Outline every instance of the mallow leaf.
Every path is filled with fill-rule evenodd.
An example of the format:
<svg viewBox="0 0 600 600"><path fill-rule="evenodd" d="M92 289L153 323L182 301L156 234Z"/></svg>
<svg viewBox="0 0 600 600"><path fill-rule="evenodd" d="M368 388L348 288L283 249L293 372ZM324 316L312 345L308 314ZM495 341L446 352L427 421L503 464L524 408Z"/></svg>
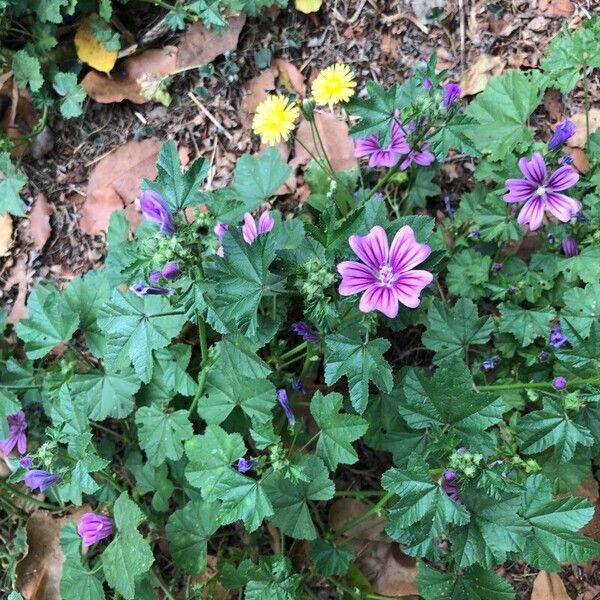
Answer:
<svg viewBox="0 0 600 600"><path fill-rule="evenodd" d="M554 310L550 307L544 307L526 308L507 302L499 305L501 315L499 323L499 331L503 333L511 333L522 346L527 346L533 343L536 338L549 336L550 332L550 323L555 315Z"/></svg>
<svg viewBox="0 0 600 600"><path fill-rule="evenodd" d="M314 563L315 569L319 575L326 577L333 575L343 577L348 571L351 562L354 560L355 554L351 548L343 546L335 546L331 542L318 538L311 543L309 551L309 556Z"/></svg>
<svg viewBox="0 0 600 600"><path fill-rule="evenodd" d="M18 169L12 163L10 153L3 151L0 155L0 173L2 177L0 180L0 216L8 213L17 216L25 216L24 203L20 196L20 192L27 182L27 177Z"/></svg>

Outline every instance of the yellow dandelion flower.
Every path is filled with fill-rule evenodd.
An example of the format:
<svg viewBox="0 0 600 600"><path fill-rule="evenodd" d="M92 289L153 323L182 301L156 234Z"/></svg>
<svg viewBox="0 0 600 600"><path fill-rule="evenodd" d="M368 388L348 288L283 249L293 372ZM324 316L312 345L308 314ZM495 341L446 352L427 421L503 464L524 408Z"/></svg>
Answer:
<svg viewBox="0 0 600 600"><path fill-rule="evenodd" d="M348 66L339 63L322 70L312 84L312 94L317 104L322 105L328 104L332 105L339 102L347 102L354 94L356 85L355 76Z"/></svg>
<svg viewBox="0 0 600 600"><path fill-rule="evenodd" d="M281 95L271 95L259 104L253 119L252 126L253 131L261 137L262 142L268 145L273 145L282 140L287 141L291 132L294 130L295 122L299 115L299 108L289 99Z"/></svg>

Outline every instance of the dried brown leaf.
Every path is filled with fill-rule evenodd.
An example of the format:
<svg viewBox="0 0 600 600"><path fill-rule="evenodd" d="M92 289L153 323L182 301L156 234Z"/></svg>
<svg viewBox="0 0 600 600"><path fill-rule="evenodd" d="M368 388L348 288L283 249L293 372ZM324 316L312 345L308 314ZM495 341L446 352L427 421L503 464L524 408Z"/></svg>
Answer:
<svg viewBox="0 0 600 600"><path fill-rule="evenodd" d="M12 243L13 227L13 223L10 215L7 213L0 216L0 256L6 256Z"/></svg>
<svg viewBox="0 0 600 600"><path fill-rule="evenodd" d="M27 315L26 301L28 289L27 258L26 254L22 252L18 257L13 267L5 284L5 290L10 291L15 285L18 286L17 295L7 319L8 323L15 325L19 320Z"/></svg>
<svg viewBox="0 0 600 600"><path fill-rule="evenodd" d="M270 68L259 75L247 81L244 85L244 95L241 102L239 115L241 124L247 129L251 129L252 119L258 105L268 97L269 93L275 89L275 77L276 71L274 68Z"/></svg>
<svg viewBox="0 0 600 600"><path fill-rule="evenodd" d="M531 600L571 600L560 577L557 573L551 573L544 571L540 571L537 575L534 581L531 597Z"/></svg>
<svg viewBox="0 0 600 600"><path fill-rule="evenodd" d="M343 528L346 524L365 513L371 506L354 498L340 498L333 503L330 507L328 515L329 524L332 530L337 531ZM343 535L370 541L382 541L391 542L390 538L384 533L384 528L387 522L385 518L374 514L359 524L344 532Z"/></svg>
<svg viewBox="0 0 600 600"><path fill-rule="evenodd" d="M539 9L544 15L554 17L570 17L574 14L575 6L571 0L539 0Z"/></svg>
<svg viewBox="0 0 600 600"><path fill-rule="evenodd" d="M51 230L49 219L52 210L43 193L38 193L35 198L29 217L29 229L34 249L39 252L43 248L50 236Z"/></svg>
<svg viewBox="0 0 600 600"><path fill-rule="evenodd" d="M460 82L462 90L462 96L474 95L483 91L492 77L501 74L506 63L501 57L496 57L485 54L481 54L478 58L465 72Z"/></svg>
<svg viewBox="0 0 600 600"><path fill-rule="evenodd" d="M124 206L122 198L116 192L112 187L104 187L95 190L93 194L88 195L80 211L80 228L82 232L88 235L98 235L105 232L109 224L110 216L114 211L122 209Z"/></svg>
<svg viewBox="0 0 600 600"><path fill-rule="evenodd" d="M586 121L585 112L581 112L569 117L576 124L576 132L567 142L567 146L574 147L584 148L586 144L587 138ZM600 127L600 108L591 108L589 111L589 128L590 134Z"/></svg>
<svg viewBox="0 0 600 600"><path fill-rule="evenodd" d="M306 85L304 76L297 67L288 61L278 58L273 61L273 66L278 70L278 75L279 83L289 91L297 93L303 99L306 95Z"/></svg>
<svg viewBox="0 0 600 600"><path fill-rule="evenodd" d="M562 119L564 107L561 94L556 90L550 89L545 92L543 100L544 108L548 111L550 118L554 121L559 121Z"/></svg>

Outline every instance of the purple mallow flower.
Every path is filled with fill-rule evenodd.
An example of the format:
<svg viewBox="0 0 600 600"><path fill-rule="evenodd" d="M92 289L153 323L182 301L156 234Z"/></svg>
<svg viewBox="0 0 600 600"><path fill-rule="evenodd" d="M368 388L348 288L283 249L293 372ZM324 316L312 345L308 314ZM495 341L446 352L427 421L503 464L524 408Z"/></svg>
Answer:
<svg viewBox="0 0 600 600"><path fill-rule="evenodd" d="M299 378L295 378L291 380L291 386L294 391L302 395L306 394L305 393L305 390L302 382Z"/></svg>
<svg viewBox="0 0 600 600"><path fill-rule="evenodd" d="M29 468L32 466L33 462L32 458L29 456L25 456L18 460L20 466L24 468Z"/></svg>
<svg viewBox="0 0 600 600"><path fill-rule="evenodd" d="M407 156L401 164L400 169L405 171L413 162L420 166L428 166L435 161L435 155L428 151L429 143L424 143L419 150L411 149Z"/></svg>
<svg viewBox="0 0 600 600"><path fill-rule="evenodd" d="M449 83L444 86L443 91L443 99L442 104L443 108L447 109L458 100L461 94L462 90L459 84L453 83Z"/></svg>
<svg viewBox="0 0 600 600"><path fill-rule="evenodd" d="M61 480L61 475L55 474L42 470L33 469L26 473L24 479L25 485L32 490L39 489L41 493Z"/></svg>
<svg viewBox="0 0 600 600"><path fill-rule="evenodd" d="M181 270L178 263L173 262L169 262L163 267L162 272L162 276L167 279L171 280L175 279L181 275Z"/></svg>
<svg viewBox="0 0 600 600"><path fill-rule="evenodd" d="M90 546L105 538L109 537L113 531L113 522L109 517L91 512L87 512L81 518L77 530L83 541L83 545L86 547Z"/></svg>
<svg viewBox="0 0 600 600"><path fill-rule="evenodd" d="M578 247L576 241L572 238L564 238L561 243L563 254L567 257L573 257L578 255L579 253Z"/></svg>
<svg viewBox="0 0 600 600"><path fill-rule="evenodd" d="M215 226L213 231L219 240L221 244L216 252L218 256L223 257L224 255L224 250L222 245L224 236L228 230L228 225L219 221Z"/></svg>
<svg viewBox="0 0 600 600"><path fill-rule="evenodd" d="M381 146L378 134L372 134L365 138L358 138L355 143L355 150L354 155L357 157L369 157L369 167L393 167L399 162L401 155L409 154L410 148L397 121L393 121L391 128L391 140L388 146Z"/></svg>
<svg viewBox="0 0 600 600"><path fill-rule="evenodd" d="M142 283L137 283L131 286L130 285L130 290L137 295L141 297L148 295L171 295L173 292L172 288L168 288L152 286L147 286Z"/></svg>
<svg viewBox="0 0 600 600"><path fill-rule="evenodd" d="M378 310L390 318L397 317L399 303L411 308L416 308L420 302L420 292L433 281L433 276L430 272L413 268L429 257L431 249L428 245L417 243L411 226L404 226L397 231L390 248L385 230L379 226L374 226L367 236L352 235L349 239L349 245L362 262L344 261L337 266L337 270L343 276L339 289L340 295L347 296L363 292L358 308L363 312Z"/></svg>
<svg viewBox="0 0 600 600"><path fill-rule="evenodd" d="M161 234L168 235L175 233L175 228L171 212L166 202L162 196L153 190L144 190L139 197L140 208L143 215L150 221L159 225Z"/></svg>
<svg viewBox="0 0 600 600"><path fill-rule="evenodd" d="M442 490L447 494L450 499L457 503L462 504L462 500L460 497L456 480L456 473L452 470L448 469L442 474L441 485Z"/></svg>
<svg viewBox="0 0 600 600"><path fill-rule="evenodd" d="M292 324L292 330L305 341L309 342L318 343L319 341L319 337L307 323L303 321L299 321Z"/></svg>
<svg viewBox="0 0 600 600"><path fill-rule="evenodd" d="M552 329L549 339L549 344L555 348L559 348L563 345L568 342L568 338L561 330L559 324L555 324Z"/></svg>
<svg viewBox="0 0 600 600"><path fill-rule="evenodd" d="M569 120L565 120L558 124L554 133L548 143L548 150L553 151L560 147L575 134L576 126L574 122Z"/></svg>
<svg viewBox="0 0 600 600"><path fill-rule="evenodd" d="M489 371L495 368L496 363L496 359L492 357L488 357L482 361L482 367L485 371Z"/></svg>
<svg viewBox="0 0 600 600"><path fill-rule="evenodd" d="M275 221L268 211L263 212L258 221L258 228L255 220L250 213L244 213L244 224L242 227L242 232L243 238L248 244L252 244L257 239L258 235L264 234L269 232L273 229Z"/></svg>
<svg viewBox="0 0 600 600"><path fill-rule="evenodd" d="M279 389L277 392L277 399L280 405L282 406L290 427L294 426L296 419L294 414L290 406L288 397L285 389Z"/></svg>
<svg viewBox="0 0 600 600"><path fill-rule="evenodd" d="M253 469L256 463L257 462L251 459L240 458L237 464L237 468L238 472L242 473L246 473Z"/></svg>
<svg viewBox="0 0 600 600"><path fill-rule="evenodd" d="M154 271L149 275L148 279L151 285L153 286L157 286L159 282L162 277L162 273L159 271Z"/></svg>
<svg viewBox="0 0 600 600"><path fill-rule="evenodd" d="M571 166L561 166L549 176L542 154L535 152L530 161L523 157L519 161L519 167L525 178L521 179L507 179L506 186L510 191L504 195L504 201L510 203L525 202L517 218L519 224L529 224L530 230L535 231L541 226L544 213L546 209L558 219L563 222L568 222L575 213L579 212L581 206L579 202L559 192L571 187L577 183L579 176Z"/></svg>
<svg viewBox="0 0 600 600"><path fill-rule="evenodd" d="M425 89L426 91L430 91L433 87L432 81L429 79L424 79L422 85L424 90Z"/></svg>
<svg viewBox="0 0 600 600"><path fill-rule="evenodd" d="M24 454L27 450L27 435L26 437L27 425L24 411L19 411L16 413L6 417L9 427L9 437L0 443L0 450L4 455L8 455L16 447L19 454Z"/></svg>
<svg viewBox="0 0 600 600"><path fill-rule="evenodd" d="M555 377L552 382L553 387L557 390L564 390L567 386L568 383L565 377L559 376L560 377Z"/></svg>

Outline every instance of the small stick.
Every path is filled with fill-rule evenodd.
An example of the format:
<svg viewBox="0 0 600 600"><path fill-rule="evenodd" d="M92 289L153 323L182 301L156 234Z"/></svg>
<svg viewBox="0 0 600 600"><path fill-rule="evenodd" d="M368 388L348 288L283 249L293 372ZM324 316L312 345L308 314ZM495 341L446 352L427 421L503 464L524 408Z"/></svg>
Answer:
<svg viewBox="0 0 600 600"><path fill-rule="evenodd" d="M460 43L460 55L461 73L464 72L465 62L465 25L464 4L464 0L459 0L459 9Z"/></svg>
<svg viewBox="0 0 600 600"><path fill-rule="evenodd" d="M390 24L397 21L404 19L408 20L412 23L425 34L428 35L429 33L429 28L422 23L415 17L411 14L406 12L399 12L394 15L383 16L381 21L385 24Z"/></svg>
<svg viewBox="0 0 600 600"><path fill-rule="evenodd" d="M196 105L216 127L218 131L222 132L227 138L230 142L233 138L233 137L218 121L199 100L192 91L188 91L188 95L190 98Z"/></svg>

